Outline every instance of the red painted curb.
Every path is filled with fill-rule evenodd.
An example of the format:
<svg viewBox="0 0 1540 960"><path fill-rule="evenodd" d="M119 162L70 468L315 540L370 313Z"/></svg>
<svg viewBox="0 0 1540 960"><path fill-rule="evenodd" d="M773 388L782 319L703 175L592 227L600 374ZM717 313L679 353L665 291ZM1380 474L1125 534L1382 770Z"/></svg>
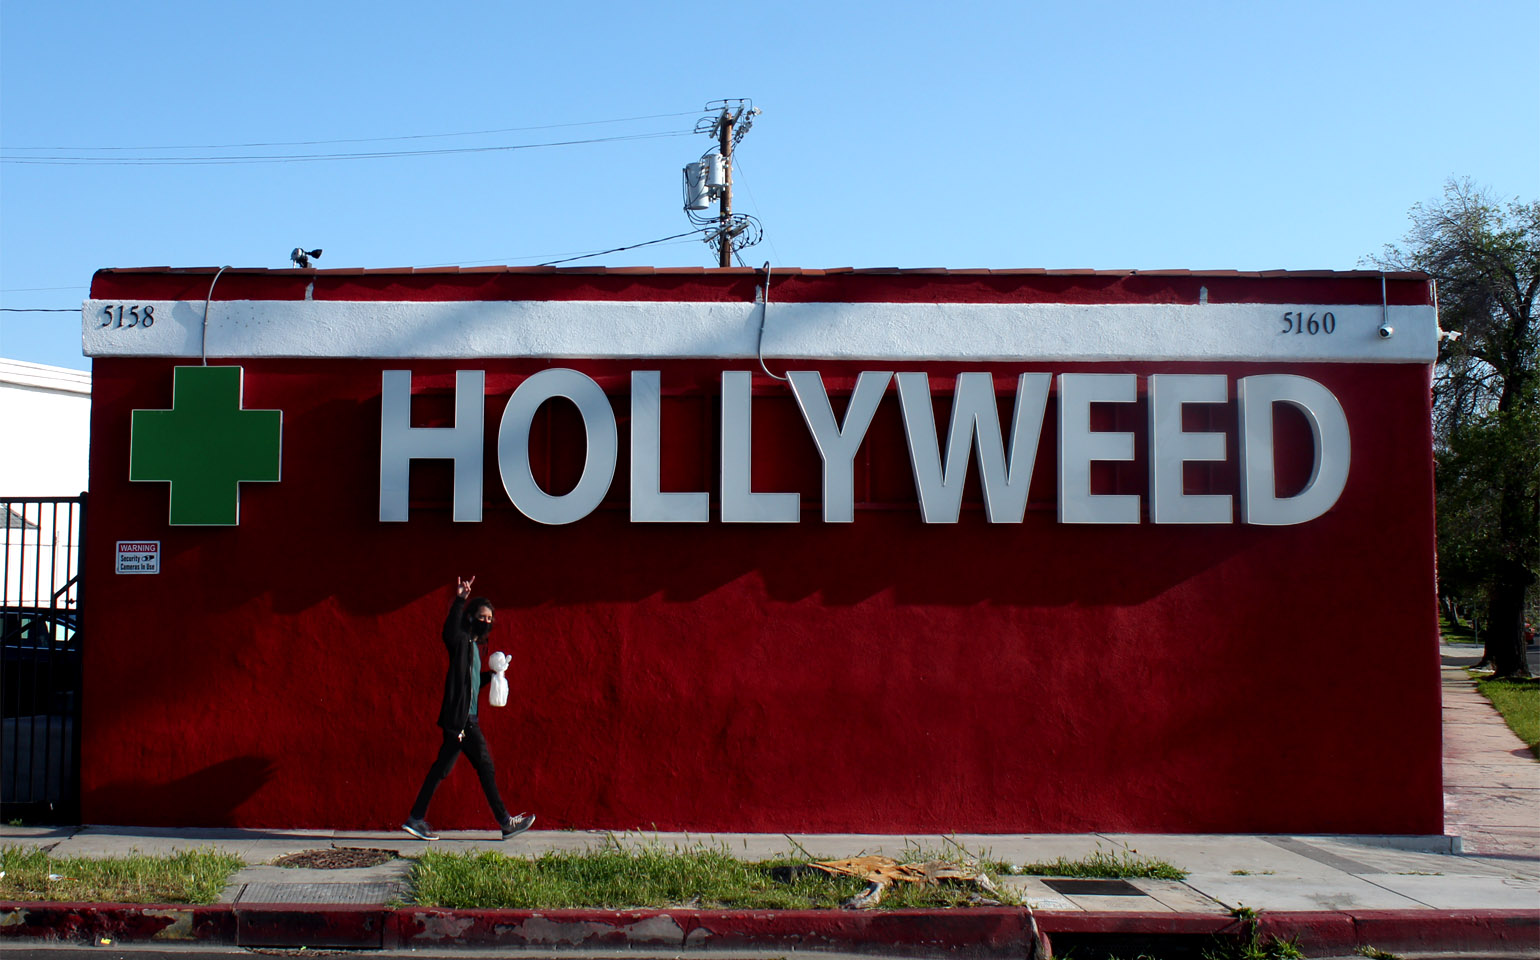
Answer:
<svg viewBox="0 0 1540 960"><path fill-rule="evenodd" d="M236 945L244 947L281 947L296 946L380 949L384 946L386 929L391 925L391 911L381 906L342 906L303 904L264 904L260 906L232 908L236 921Z"/></svg>
<svg viewBox="0 0 1540 960"><path fill-rule="evenodd" d="M1077 911L1039 911L1034 912L1038 925L1043 931L1055 934L1143 934L1169 936L1208 936L1233 934L1240 932L1240 921L1227 914L1187 914L1168 912L1136 912L1096 913Z"/></svg>
<svg viewBox="0 0 1540 960"><path fill-rule="evenodd" d="M1020 953L1033 931L1026 911L1010 908L852 911L572 910L458 910L412 907L391 910L381 906L278 904L249 907L127 904L2 902L0 906L0 938L95 942L102 937L128 942L189 941L238 945L386 948L455 944L465 946L710 949L779 947L804 949L880 947L910 952ZM1533 949L1540 944L1540 910L1274 911L1257 917L1258 934L1298 940L1305 951L1373 946L1385 949ZM1244 924L1232 916L1208 914L1037 912L1037 929L1060 947L1099 940L1165 941L1243 935Z"/></svg>
<svg viewBox="0 0 1540 960"><path fill-rule="evenodd" d="M774 945L797 948L846 947L873 945L914 950L952 950L974 952L1016 952L1030 937L1030 925L1023 911L1005 908L870 911L806 910L768 911L649 910L625 911L561 910L454 910L407 908L395 912L397 945L407 947L453 942L465 945L513 947L609 947L732 948Z"/></svg>
<svg viewBox="0 0 1540 960"><path fill-rule="evenodd" d="M94 942L100 938L138 942L157 941L186 941L234 943L236 933L235 917L228 905L207 906L34 902L0 902L0 937L11 938L29 937L54 940Z"/></svg>
<svg viewBox="0 0 1540 960"><path fill-rule="evenodd" d="M1540 950L1540 910L1436 910L1437 923L1430 923L1425 910L1383 910L1309 914L1264 914L1259 918L1260 930L1265 934L1299 936L1301 946L1308 952L1314 947L1351 947L1366 945L1389 949L1483 950L1498 947Z"/></svg>

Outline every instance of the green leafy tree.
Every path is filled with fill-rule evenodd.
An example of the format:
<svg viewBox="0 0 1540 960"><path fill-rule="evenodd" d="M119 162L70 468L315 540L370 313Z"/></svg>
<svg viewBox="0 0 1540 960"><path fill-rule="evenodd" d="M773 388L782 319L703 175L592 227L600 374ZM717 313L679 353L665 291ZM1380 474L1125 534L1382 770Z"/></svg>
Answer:
<svg viewBox="0 0 1540 960"><path fill-rule="evenodd" d="M1535 310L1540 293L1540 202L1499 202L1467 180L1447 182L1441 202L1411 208L1412 228L1401 246L1389 246L1378 262L1386 268L1423 270L1437 280L1441 327L1452 335L1442 340L1434 378L1434 415L1441 596L1484 602L1487 610L1484 661L1500 676L1529 676L1523 638L1526 607L1540 578L1540 328Z"/></svg>

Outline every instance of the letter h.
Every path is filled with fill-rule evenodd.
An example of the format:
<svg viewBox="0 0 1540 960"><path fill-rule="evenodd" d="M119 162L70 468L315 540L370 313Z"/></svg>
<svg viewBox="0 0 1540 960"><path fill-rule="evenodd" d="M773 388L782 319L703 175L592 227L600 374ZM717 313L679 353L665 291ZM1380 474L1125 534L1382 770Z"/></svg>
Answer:
<svg viewBox="0 0 1540 960"><path fill-rule="evenodd" d="M453 427L419 428L410 426L411 398L411 370L386 370L382 372L382 409L380 439L380 482L379 515L380 522L405 522L408 518L408 495L410 463L413 459L453 459L453 521L458 522L480 522L482 518L482 492L484 429L484 371L456 371L455 420Z"/></svg>

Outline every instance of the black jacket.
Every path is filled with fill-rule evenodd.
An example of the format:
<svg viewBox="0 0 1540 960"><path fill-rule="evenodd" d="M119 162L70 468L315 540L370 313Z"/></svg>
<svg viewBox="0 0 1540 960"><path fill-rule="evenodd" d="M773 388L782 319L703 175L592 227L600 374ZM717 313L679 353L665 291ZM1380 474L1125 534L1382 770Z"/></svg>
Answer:
<svg viewBox="0 0 1540 960"><path fill-rule="evenodd" d="M471 698L469 671L473 661L479 668L481 661L478 645L465 621L464 613L467 600L457 596L451 605L442 630L442 638L449 656L449 665L445 680L442 705L437 724L448 731L459 732L465 729L469 717ZM481 670L480 675L481 688L485 688L491 676L491 671Z"/></svg>

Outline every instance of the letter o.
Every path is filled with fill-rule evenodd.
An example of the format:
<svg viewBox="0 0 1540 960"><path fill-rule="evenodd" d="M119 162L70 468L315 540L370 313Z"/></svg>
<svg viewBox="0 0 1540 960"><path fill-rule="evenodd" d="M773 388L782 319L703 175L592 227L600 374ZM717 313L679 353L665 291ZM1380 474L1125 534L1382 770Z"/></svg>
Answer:
<svg viewBox="0 0 1540 960"><path fill-rule="evenodd" d="M571 523L586 517L599 505L613 481L618 449L617 426L613 410L603 390L590 378L574 369L554 368L538 372L521 383L509 398L499 427L498 462L503 487L518 510L537 522L554 525ZM586 437L584 470L575 488L562 496L553 496L542 489L533 476L529 458L529 444L532 419L542 404L558 396L574 402L583 420Z"/></svg>

